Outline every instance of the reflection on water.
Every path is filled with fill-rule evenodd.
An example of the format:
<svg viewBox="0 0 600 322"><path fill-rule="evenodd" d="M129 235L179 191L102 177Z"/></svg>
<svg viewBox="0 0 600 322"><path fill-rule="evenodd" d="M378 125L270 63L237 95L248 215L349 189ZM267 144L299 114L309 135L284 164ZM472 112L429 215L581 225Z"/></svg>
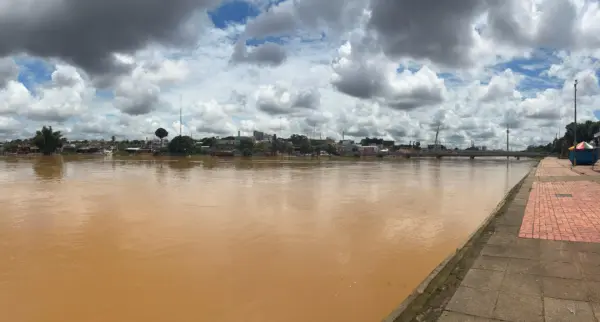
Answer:
<svg viewBox="0 0 600 322"><path fill-rule="evenodd" d="M220 322L239 321L261 322L280 321L378 321L386 315L493 210L503 194L527 172L530 163L523 161L489 160L425 160L322 162L309 161L148 158L127 157L122 159L53 157L0 159L0 251L0 309L2 320L22 322L95 321L125 322L202 321Z"/></svg>
<svg viewBox="0 0 600 322"><path fill-rule="evenodd" d="M63 178L64 172L64 166L63 157L59 155L60 156L44 156L37 158L33 161L33 170L37 178L41 180L59 180Z"/></svg>

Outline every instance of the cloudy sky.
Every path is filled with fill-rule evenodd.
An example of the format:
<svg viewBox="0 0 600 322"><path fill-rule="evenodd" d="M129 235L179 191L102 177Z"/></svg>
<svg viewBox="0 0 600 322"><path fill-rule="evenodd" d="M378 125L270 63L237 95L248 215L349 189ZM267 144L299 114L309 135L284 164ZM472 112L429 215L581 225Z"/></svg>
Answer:
<svg viewBox="0 0 600 322"><path fill-rule="evenodd" d="M179 108L183 107L183 132L198 137L213 135L223 136L260 130L286 136L293 133L334 138L376 136L403 142L414 140L433 143L436 125L441 124L440 140L447 145L465 147L473 140L478 146L503 147L508 123L515 148L548 142L573 119L573 80L578 79L578 120L596 120L594 113L600 108L600 4L595 0L249 0L0 0L0 140L28 136L45 123L65 132L68 138L150 138L157 127L165 127L174 136L179 132Z"/></svg>

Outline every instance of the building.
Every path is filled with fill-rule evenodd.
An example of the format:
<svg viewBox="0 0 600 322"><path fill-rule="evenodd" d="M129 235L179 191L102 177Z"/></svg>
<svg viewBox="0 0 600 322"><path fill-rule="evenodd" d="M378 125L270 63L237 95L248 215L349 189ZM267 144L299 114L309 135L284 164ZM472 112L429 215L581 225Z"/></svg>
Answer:
<svg viewBox="0 0 600 322"><path fill-rule="evenodd" d="M258 131L253 131L253 136L256 141L264 141L266 136L264 132Z"/></svg>
<svg viewBox="0 0 600 322"><path fill-rule="evenodd" d="M351 156L356 154L359 153L358 150L359 146L356 144L351 140L340 140L337 146L337 150L340 155L345 156Z"/></svg>
<svg viewBox="0 0 600 322"><path fill-rule="evenodd" d="M377 155L380 150L378 146L374 145L370 145L372 146L359 146L358 148L358 152L359 152L361 156L373 156Z"/></svg>

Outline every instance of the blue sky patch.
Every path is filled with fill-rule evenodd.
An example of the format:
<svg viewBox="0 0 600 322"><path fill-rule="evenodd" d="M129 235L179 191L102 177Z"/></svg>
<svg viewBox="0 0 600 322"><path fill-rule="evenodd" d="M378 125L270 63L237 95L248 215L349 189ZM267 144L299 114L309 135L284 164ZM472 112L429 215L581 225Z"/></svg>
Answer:
<svg viewBox="0 0 600 322"><path fill-rule="evenodd" d="M289 37L284 37L286 36L278 37L268 36L264 38L253 38L246 40L246 45L249 46L258 46L264 44L268 42L275 43L280 45L284 45L285 43L289 41Z"/></svg>
<svg viewBox="0 0 600 322"><path fill-rule="evenodd" d="M51 81L51 76L55 69L54 66L40 59L27 57L28 58L16 58L15 62L19 67L19 71L18 80L35 96L35 89L37 85L45 83Z"/></svg>
<svg viewBox="0 0 600 322"><path fill-rule="evenodd" d="M260 12L259 8L250 3L243 1L234 1L226 2L213 11L209 12L209 15L213 23L217 28L224 29L231 24L245 24L248 19L257 16Z"/></svg>
<svg viewBox="0 0 600 322"><path fill-rule="evenodd" d="M112 90L102 89L96 89L96 97L97 97L101 99L110 100L114 98L114 93Z"/></svg>

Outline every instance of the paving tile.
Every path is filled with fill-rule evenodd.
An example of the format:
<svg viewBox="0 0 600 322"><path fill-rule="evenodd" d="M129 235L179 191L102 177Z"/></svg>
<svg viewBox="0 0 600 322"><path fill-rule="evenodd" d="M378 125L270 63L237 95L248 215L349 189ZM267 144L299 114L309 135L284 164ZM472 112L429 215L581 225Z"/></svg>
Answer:
<svg viewBox="0 0 600 322"><path fill-rule="evenodd" d="M596 318L596 319L600 320L600 304L596 303L590 303L592 307L593 312Z"/></svg>
<svg viewBox="0 0 600 322"><path fill-rule="evenodd" d="M484 291L466 287L460 286L456 291L446 307L447 310L482 317L491 318L492 314L498 295L498 291Z"/></svg>
<svg viewBox="0 0 600 322"><path fill-rule="evenodd" d="M507 268L509 260L508 258L496 257L482 255L482 256L478 257L471 268L499 271L505 271Z"/></svg>
<svg viewBox="0 0 600 322"><path fill-rule="evenodd" d="M571 242L569 246L572 249L583 252L596 253L600 253L600 243L579 242Z"/></svg>
<svg viewBox="0 0 600 322"><path fill-rule="evenodd" d="M537 296L541 296L542 292L542 277L534 275L518 274L510 274L506 273L500 287L500 291L508 293L530 295Z"/></svg>
<svg viewBox="0 0 600 322"><path fill-rule="evenodd" d="M523 214L523 210L520 210L521 214L509 213L503 215L499 217L494 222L498 225L514 226L518 226L520 227L522 223Z"/></svg>
<svg viewBox="0 0 600 322"><path fill-rule="evenodd" d="M520 226L515 226L498 224L496 225L495 226L495 231L498 232L502 232L511 234L516 236L518 235L520 230Z"/></svg>
<svg viewBox="0 0 600 322"><path fill-rule="evenodd" d="M573 300L588 301L588 292L586 285L583 281L570 279L565 279L550 277L542 277L542 287L543 293L545 297L549 297L562 299Z"/></svg>
<svg viewBox="0 0 600 322"><path fill-rule="evenodd" d="M588 296L589 300L595 303L600 303L600 282L594 281L586 281L585 284L586 287L588 292Z"/></svg>
<svg viewBox="0 0 600 322"><path fill-rule="evenodd" d="M487 244L494 245L506 245L506 246L511 244L517 239L516 235L507 234L507 233L496 232L488 239Z"/></svg>
<svg viewBox="0 0 600 322"><path fill-rule="evenodd" d="M507 257L509 256L505 256L509 253L510 250L508 245L494 245L488 244L486 245L485 245L481 252L482 255L490 256L503 257Z"/></svg>
<svg viewBox="0 0 600 322"><path fill-rule="evenodd" d="M541 296L532 296L520 294L516 294L500 293L498 297L497 303L493 313L493 317L504 321L519 322L536 322L538 321L543 322L544 319L543 314L543 305Z"/></svg>
<svg viewBox="0 0 600 322"><path fill-rule="evenodd" d="M541 246L540 249L540 260L548 262L572 262L577 260L578 256L577 252L566 249L554 249L549 247Z"/></svg>
<svg viewBox="0 0 600 322"><path fill-rule="evenodd" d="M509 257L527 259L539 259L540 254L539 247L534 247L519 245L511 245L507 256Z"/></svg>
<svg viewBox="0 0 600 322"><path fill-rule="evenodd" d="M539 248L523 246L515 245L512 244L508 245L492 245L488 244L482 249L481 254L483 255L501 257L515 258L530 259L538 259L540 255Z"/></svg>
<svg viewBox="0 0 600 322"><path fill-rule="evenodd" d="M516 258L512 258L509 260L509 264L507 268L507 272L513 274L525 274L542 275L542 267L540 262L536 260L522 259Z"/></svg>
<svg viewBox="0 0 600 322"><path fill-rule="evenodd" d="M532 249L539 253L540 249L540 244L541 240L537 239L525 238L515 238L513 243L511 244L514 246L519 247L523 247Z"/></svg>
<svg viewBox="0 0 600 322"><path fill-rule="evenodd" d="M568 246L570 243L565 241L544 240L541 240L540 245L540 247L541 251L560 250L573 250L573 248Z"/></svg>
<svg viewBox="0 0 600 322"><path fill-rule="evenodd" d="M589 264L580 263L581 270L583 275L584 279L595 281L600 281L600 266Z"/></svg>
<svg viewBox="0 0 600 322"><path fill-rule="evenodd" d="M540 274L545 276L565 278L572 279L582 279L583 277L581 271L576 264L572 263L558 262L540 262L540 268L541 266Z"/></svg>
<svg viewBox="0 0 600 322"><path fill-rule="evenodd" d="M598 266L600 266L600 254L589 252L579 252L578 255L579 255L579 259L582 264Z"/></svg>
<svg viewBox="0 0 600 322"><path fill-rule="evenodd" d="M558 299L544 297L544 316L546 322L596 322L591 304L587 302Z"/></svg>
<svg viewBox="0 0 600 322"><path fill-rule="evenodd" d="M465 315L465 314L448 311L444 311L437 321L440 322L491 322L495 320L480 317Z"/></svg>
<svg viewBox="0 0 600 322"><path fill-rule="evenodd" d="M474 269L470 269L465 276L460 286L465 286L481 290L491 290L495 291L499 289L502 282L504 276L504 272L493 271L491 270Z"/></svg>

